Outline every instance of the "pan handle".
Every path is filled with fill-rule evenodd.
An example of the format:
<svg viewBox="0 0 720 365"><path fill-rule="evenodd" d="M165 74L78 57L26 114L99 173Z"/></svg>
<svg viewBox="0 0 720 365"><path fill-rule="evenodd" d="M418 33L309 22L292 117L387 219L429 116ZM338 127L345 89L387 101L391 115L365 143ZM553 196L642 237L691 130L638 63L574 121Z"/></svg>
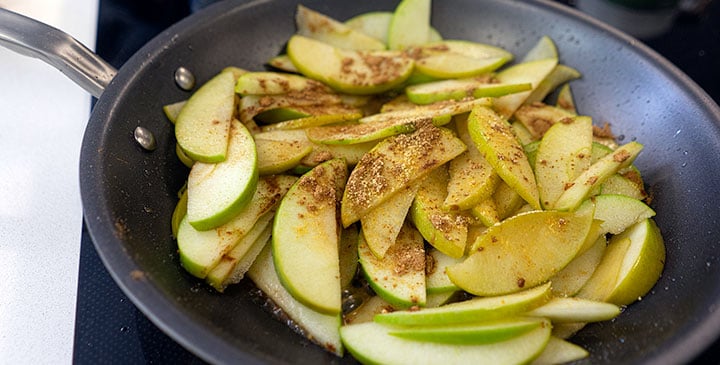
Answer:
<svg viewBox="0 0 720 365"><path fill-rule="evenodd" d="M73 81L98 99L116 73L116 69L71 36L53 27L9 10L0 8L0 45L20 54L37 58L53 66L62 72Z"/></svg>

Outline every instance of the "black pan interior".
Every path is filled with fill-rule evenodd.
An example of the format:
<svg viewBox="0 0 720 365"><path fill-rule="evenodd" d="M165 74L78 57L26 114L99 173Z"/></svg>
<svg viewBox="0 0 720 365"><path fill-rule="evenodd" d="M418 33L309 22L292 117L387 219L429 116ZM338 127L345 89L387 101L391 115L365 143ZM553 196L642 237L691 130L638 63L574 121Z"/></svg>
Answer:
<svg viewBox="0 0 720 365"><path fill-rule="evenodd" d="M170 230L170 217L188 170L176 158L172 125L165 118L160 107L189 97L173 83L173 71L180 66L188 67L202 83L229 64L252 70L261 70L265 61L278 53L294 30L293 18L296 2L291 0L263 1L225 1L191 16L159 35L126 63L96 105L84 139L81 156L81 190L87 225L101 258L122 289L153 322L187 348L210 362L273 363L353 363L351 358L338 359L306 341L262 309L253 298L251 283L241 283L221 295L181 270ZM720 301L720 265L717 239L720 215L714 199L720 192L716 171L720 171L720 112L715 104L686 77L643 45L561 6L538 1L472 0L444 0L434 2L432 23L446 38L466 39L498 45L522 56L542 35L550 35L558 45L561 61L582 71L583 79L571 83L581 112L592 116L597 124L607 122L627 141L638 139L646 147L637 162L654 197L653 204L668 249L665 273L650 295L628 308L616 321L586 327L574 340L590 350L589 363L647 363L659 361L675 363L688 361L713 341L720 330L720 315L715 311ZM369 10L393 10L396 1L331 2L306 0L303 4L342 20ZM157 150L147 153L134 142L132 132L139 124L154 132L160 144Z"/></svg>

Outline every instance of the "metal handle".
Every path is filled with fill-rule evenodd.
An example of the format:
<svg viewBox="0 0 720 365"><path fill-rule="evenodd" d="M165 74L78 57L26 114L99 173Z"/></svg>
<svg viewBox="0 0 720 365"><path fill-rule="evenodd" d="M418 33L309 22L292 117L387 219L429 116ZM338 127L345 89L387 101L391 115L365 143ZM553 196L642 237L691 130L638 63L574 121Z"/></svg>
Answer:
<svg viewBox="0 0 720 365"><path fill-rule="evenodd" d="M40 59L61 71L73 81L94 96L99 98L116 73L116 69L71 36L53 27L35 20L0 7L0 45L20 54Z"/></svg>

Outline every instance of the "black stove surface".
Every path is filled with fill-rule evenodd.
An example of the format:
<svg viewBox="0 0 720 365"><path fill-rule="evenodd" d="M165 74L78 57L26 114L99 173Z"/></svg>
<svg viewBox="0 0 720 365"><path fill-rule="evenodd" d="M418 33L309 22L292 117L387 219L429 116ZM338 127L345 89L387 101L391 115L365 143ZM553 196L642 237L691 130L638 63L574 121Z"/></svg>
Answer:
<svg viewBox="0 0 720 365"><path fill-rule="evenodd" d="M87 232L83 229L81 250L73 362L81 364L153 364L162 363L199 364L203 362L176 343L157 328L139 311L117 286L101 262ZM98 31L96 49L98 54L118 69L133 53L158 33L213 0L100 0ZM643 41L675 64L703 88L716 102L720 103L720 27L720 1L714 1L699 15L686 14L679 17L670 32L659 37ZM720 358L720 340L714 346L696 360L696 364L717 363Z"/></svg>

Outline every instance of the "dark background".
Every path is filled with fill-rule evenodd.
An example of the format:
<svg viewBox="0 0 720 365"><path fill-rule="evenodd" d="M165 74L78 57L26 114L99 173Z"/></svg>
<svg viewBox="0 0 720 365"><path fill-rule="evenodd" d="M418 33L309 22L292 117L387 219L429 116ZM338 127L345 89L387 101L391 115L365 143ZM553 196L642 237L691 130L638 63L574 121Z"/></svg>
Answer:
<svg viewBox="0 0 720 365"><path fill-rule="evenodd" d="M199 364L203 362L182 348L153 325L127 298L116 285L102 264L85 229L83 229L78 290L74 352L74 363L131 364L154 364L158 363ZM99 17L96 52L117 69L151 38L184 17L213 1L209 0L100 0ZM714 1L699 13L684 13L679 16L668 33L643 41L677 66L705 90L716 102L720 104L720 1ZM696 360L697 364L720 363L720 342ZM562 3L573 5L571 0L566 0Z"/></svg>

